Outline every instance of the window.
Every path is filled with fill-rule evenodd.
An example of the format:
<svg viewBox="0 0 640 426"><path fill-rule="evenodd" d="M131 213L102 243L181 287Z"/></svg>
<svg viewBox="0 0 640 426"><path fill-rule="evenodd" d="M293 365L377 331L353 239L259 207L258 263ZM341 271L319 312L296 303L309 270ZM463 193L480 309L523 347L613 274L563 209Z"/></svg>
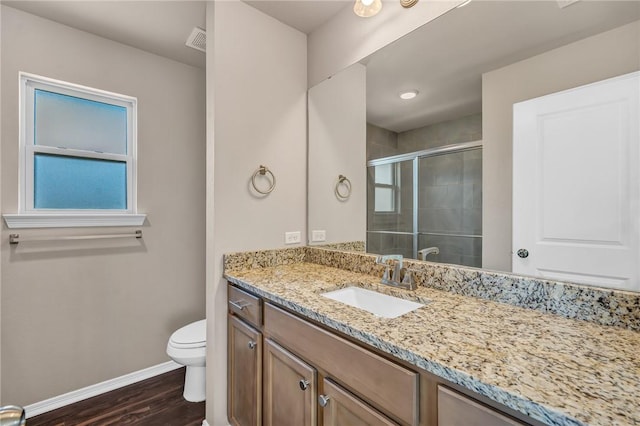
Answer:
<svg viewBox="0 0 640 426"><path fill-rule="evenodd" d="M137 102L135 98L24 73L20 73L20 164L19 215L4 215L9 227L72 226L139 226L146 216L136 214L136 114ZM10 226L11 219L18 220L17 226Z"/></svg>
<svg viewBox="0 0 640 426"><path fill-rule="evenodd" d="M398 204L398 164L392 163L375 166L374 171L374 183L375 187L374 200L375 212L380 213L390 213L397 212L399 207Z"/></svg>

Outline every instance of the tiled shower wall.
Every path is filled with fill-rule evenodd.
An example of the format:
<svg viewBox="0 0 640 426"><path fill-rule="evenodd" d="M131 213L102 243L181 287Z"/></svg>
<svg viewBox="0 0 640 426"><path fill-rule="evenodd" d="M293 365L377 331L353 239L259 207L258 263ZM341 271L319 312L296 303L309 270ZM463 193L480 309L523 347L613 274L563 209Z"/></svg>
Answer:
<svg viewBox="0 0 640 426"><path fill-rule="evenodd" d="M367 140L366 153L367 161L370 160L392 156L400 153L398 146L398 133L367 123L366 136Z"/></svg>
<svg viewBox="0 0 640 426"><path fill-rule="evenodd" d="M453 144L481 140L482 138L482 114L475 114L456 119L435 124L404 132L398 133L398 146L400 153L404 153Z"/></svg>
<svg viewBox="0 0 640 426"><path fill-rule="evenodd" d="M430 254L426 260L481 267L482 235L482 150L474 150L465 152L432 157L420 160L419 205L419 231L435 234L460 234L465 236L420 235L418 249L435 246L441 250L438 255ZM475 114L457 119L398 133L369 124L367 126L367 160L454 144L482 140L482 114ZM401 164L401 208L397 214L383 213L373 213L372 201L368 207L368 230L411 232L413 207L412 192L412 170L410 161ZM408 235L380 234L369 233L367 237L367 252L389 254L394 253L412 257L412 237Z"/></svg>

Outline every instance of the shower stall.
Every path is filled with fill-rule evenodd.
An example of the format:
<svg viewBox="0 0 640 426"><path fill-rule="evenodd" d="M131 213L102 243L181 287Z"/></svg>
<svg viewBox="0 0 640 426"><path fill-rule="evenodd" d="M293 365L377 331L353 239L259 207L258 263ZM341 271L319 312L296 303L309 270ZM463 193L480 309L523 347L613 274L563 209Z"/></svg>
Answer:
<svg viewBox="0 0 640 426"><path fill-rule="evenodd" d="M451 145L372 160L367 163L367 252L382 254L401 254L405 257L447 263L478 267L482 267L482 143L478 141Z"/></svg>

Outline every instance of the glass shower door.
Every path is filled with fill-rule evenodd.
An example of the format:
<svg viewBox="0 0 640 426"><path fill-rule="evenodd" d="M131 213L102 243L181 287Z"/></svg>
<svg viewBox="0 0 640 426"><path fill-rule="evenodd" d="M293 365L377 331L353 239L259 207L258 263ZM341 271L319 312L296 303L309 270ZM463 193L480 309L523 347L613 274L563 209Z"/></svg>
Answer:
<svg viewBox="0 0 640 426"><path fill-rule="evenodd" d="M482 267L482 149L477 149L462 151L420 158L418 162L418 251L427 249L425 260L477 267Z"/></svg>
<svg viewBox="0 0 640 426"><path fill-rule="evenodd" d="M368 167L367 192L367 252L382 254L401 254L406 257L414 257L414 160L396 161L390 160L386 162Z"/></svg>

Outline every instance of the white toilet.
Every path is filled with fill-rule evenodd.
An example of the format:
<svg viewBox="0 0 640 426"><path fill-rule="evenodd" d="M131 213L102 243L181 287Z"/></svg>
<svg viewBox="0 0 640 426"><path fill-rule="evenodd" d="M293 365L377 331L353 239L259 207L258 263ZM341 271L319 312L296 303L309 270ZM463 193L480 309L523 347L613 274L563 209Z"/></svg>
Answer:
<svg viewBox="0 0 640 426"><path fill-rule="evenodd" d="M206 363L205 359L206 351L206 320L200 320L187 325L179 329L172 334L167 345L167 353L175 362L186 366L185 382L183 395L186 400L192 402L200 402L205 400L205 367Z"/></svg>

